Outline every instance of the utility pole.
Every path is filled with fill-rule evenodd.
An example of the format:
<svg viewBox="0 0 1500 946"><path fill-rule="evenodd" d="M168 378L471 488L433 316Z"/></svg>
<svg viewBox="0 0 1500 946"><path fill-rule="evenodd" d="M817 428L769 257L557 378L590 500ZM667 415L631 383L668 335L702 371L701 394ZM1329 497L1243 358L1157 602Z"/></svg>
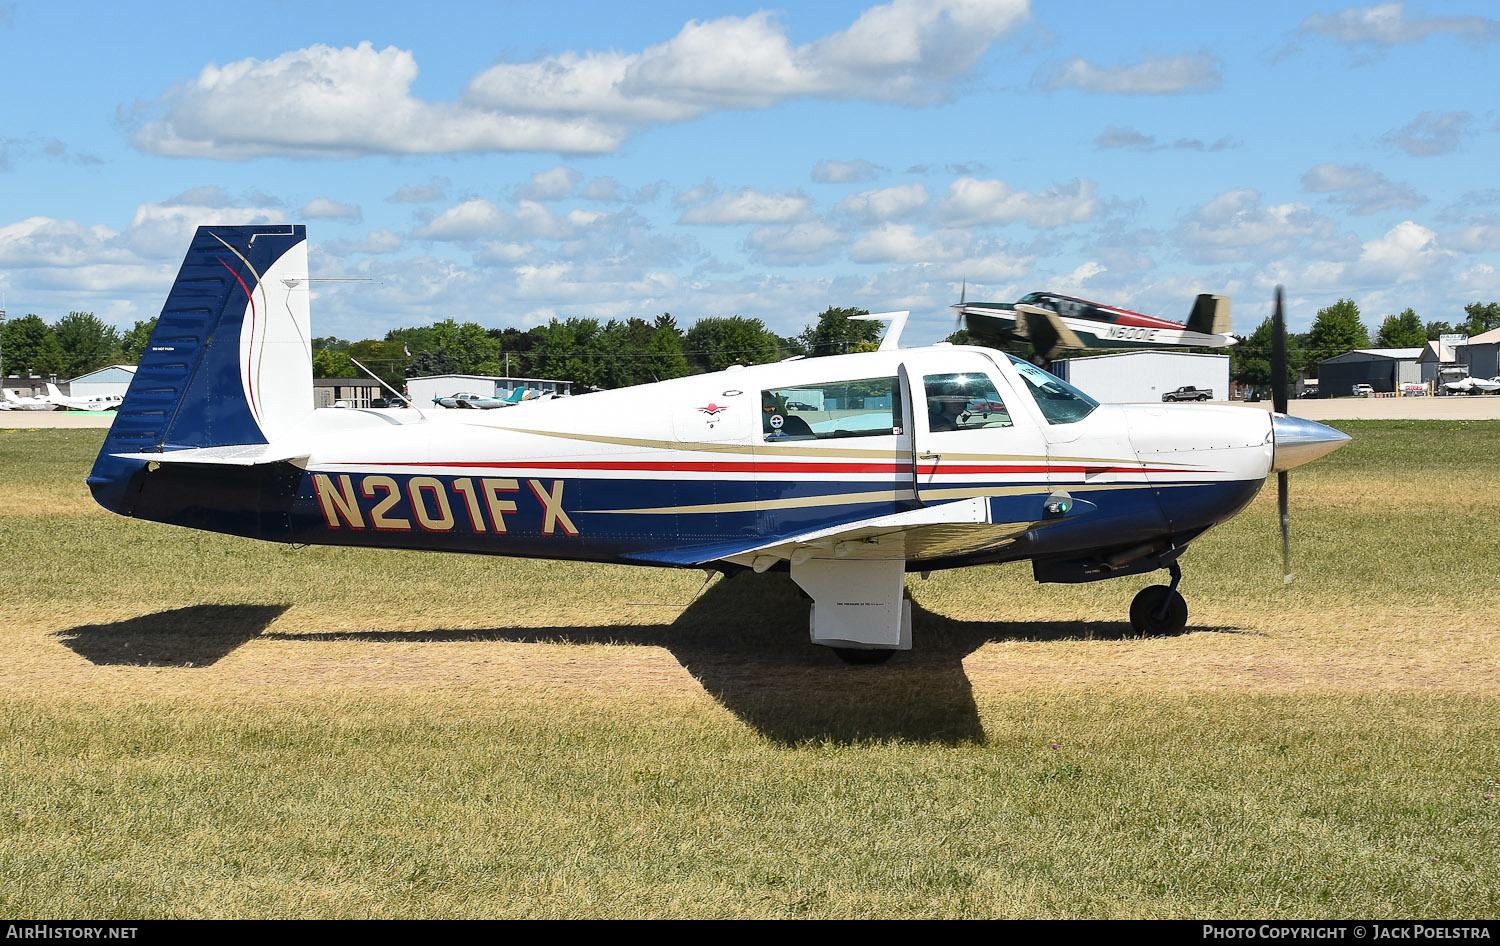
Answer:
<svg viewBox="0 0 1500 946"><path fill-rule="evenodd" d="M0 304L0 345L3 345L3 332L6 320L6 311L2 304ZM4 378L3 369L3 349L0 349L0 379Z"/></svg>

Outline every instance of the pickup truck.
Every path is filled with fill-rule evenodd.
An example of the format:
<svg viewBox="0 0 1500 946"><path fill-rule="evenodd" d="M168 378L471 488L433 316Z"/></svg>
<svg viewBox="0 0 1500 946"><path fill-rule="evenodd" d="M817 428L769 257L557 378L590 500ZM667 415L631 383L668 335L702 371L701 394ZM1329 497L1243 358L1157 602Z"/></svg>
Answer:
<svg viewBox="0 0 1500 946"><path fill-rule="evenodd" d="M1190 385L1186 385L1162 394L1162 402L1187 401L1205 401L1212 400L1213 394L1212 389L1199 389Z"/></svg>

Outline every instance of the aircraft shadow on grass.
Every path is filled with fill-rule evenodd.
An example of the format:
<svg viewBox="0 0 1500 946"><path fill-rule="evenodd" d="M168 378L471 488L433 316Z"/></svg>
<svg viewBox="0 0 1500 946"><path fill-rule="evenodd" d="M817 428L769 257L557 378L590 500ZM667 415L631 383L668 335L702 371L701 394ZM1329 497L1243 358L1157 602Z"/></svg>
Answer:
<svg viewBox="0 0 1500 946"><path fill-rule="evenodd" d="M61 642L93 664L103 666L116 665L189 668L210 666L262 632L288 609L289 605L196 605L142 616L108 624L84 625L58 633Z"/></svg>
<svg viewBox="0 0 1500 946"><path fill-rule="evenodd" d="M882 666L845 666L831 650L808 644L808 602L785 574L720 579L684 608L672 623L311 633L265 633L287 606L194 606L109 624L78 627L59 635L68 646L95 664L206 667L249 640L411 642L612 643L665 648L726 708L770 740L789 745L824 741L845 742L896 739L927 743L983 743L985 735L962 660L985 643L1002 641L1121 640L1138 636L1127 622L1103 624L1074 621L1022 622L968 622L953 620L912 603L914 650L897 654Z"/></svg>

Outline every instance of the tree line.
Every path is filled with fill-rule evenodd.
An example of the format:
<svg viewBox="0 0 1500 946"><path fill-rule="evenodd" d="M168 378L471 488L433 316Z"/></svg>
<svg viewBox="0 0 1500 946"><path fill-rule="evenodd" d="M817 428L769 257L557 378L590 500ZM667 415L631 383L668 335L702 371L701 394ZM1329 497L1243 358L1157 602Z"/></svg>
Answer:
<svg viewBox="0 0 1500 946"><path fill-rule="evenodd" d="M450 319L424 327L391 329L382 340L349 341L331 336L313 339L314 377L362 377L356 361L395 386L402 378L450 374L523 377L568 381L579 389L609 389L721 370L732 364L761 364L798 356L876 350L882 329L878 323L850 320L848 316L868 313L862 309L829 307L799 334L787 337L777 336L760 319L737 316L702 318L684 331L669 312L649 321L641 318L602 321L592 318L557 319L526 331L513 328L487 329L473 322L460 323Z"/></svg>
<svg viewBox="0 0 1500 946"><path fill-rule="evenodd" d="M1319 310L1309 331L1305 333L1287 333L1288 381L1294 380L1299 369L1312 368L1322 361L1358 349L1380 348L1385 349L1420 348L1443 335L1456 334L1474 336L1500 327L1500 302L1472 303L1464 307L1466 319L1456 324L1445 321L1423 321L1410 306L1398 314L1385 316L1373 337L1361 320L1359 307L1350 299L1339 299L1335 304ZM1271 318L1267 317L1251 334L1229 349L1231 380L1254 386L1268 386L1272 380L1270 360L1273 331Z"/></svg>
<svg viewBox="0 0 1500 946"><path fill-rule="evenodd" d="M0 331L0 371L7 375L30 374L71 378L114 364L137 364L144 350L157 320L136 321L131 329L123 331L105 323L92 312L74 311L50 324L34 314L7 320Z"/></svg>
<svg viewBox="0 0 1500 946"><path fill-rule="evenodd" d="M759 319L736 316L703 318L684 331L668 312L652 320L571 318L528 329L483 327L473 322L440 321L432 325L391 330L382 338L351 341L330 336L313 339L314 377L363 377L356 360L397 388L406 377L447 374L531 377L570 381L579 389L608 389L724 369L734 363L759 364L790 358L875 350L882 330L878 323L849 320L866 309L829 307L795 336L780 337ZM71 378L108 365L138 363L157 320L141 320L123 332L91 313L74 311L50 325L34 313L7 321L0 330L0 370L7 374L33 374ZM1466 305L1464 322L1422 321L1412 308L1385 317L1372 338L1353 300L1342 299L1318 312L1310 331L1288 336L1289 372L1359 348L1418 348L1446 333L1476 335L1500 327L1500 302ZM1270 384L1271 323L1269 317L1230 351L1232 379L1250 385ZM967 332L950 334L948 341L966 343Z"/></svg>

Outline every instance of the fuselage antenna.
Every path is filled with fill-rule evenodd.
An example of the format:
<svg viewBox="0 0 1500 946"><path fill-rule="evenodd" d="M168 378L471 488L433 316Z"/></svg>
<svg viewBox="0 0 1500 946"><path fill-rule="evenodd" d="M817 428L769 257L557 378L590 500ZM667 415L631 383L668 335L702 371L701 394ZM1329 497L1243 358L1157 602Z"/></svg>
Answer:
<svg viewBox="0 0 1500 946"><path fill-rule="evenodd" d="M404 394L397 391L367 367L357 360L350 356L349 360L383 387L407 403L409 407L416 411L419 417L426 421L425 414Z"/></svg>

